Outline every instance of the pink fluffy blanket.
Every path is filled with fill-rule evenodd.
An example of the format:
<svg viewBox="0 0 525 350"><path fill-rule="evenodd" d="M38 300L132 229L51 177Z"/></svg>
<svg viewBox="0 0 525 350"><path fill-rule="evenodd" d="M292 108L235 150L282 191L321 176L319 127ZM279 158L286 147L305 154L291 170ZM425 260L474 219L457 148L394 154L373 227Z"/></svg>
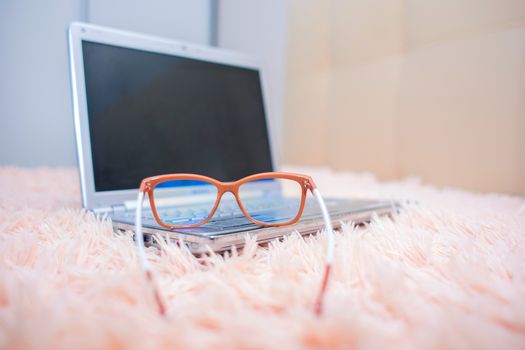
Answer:
<svg viewBox="0 0 525 350"><path fill-rule="evenodd" d="M132 239L127 235L114 235L110 222L94 216L80 209L78 175L73 169L35 169L1 168L0 173L0 348L23 349L139 348L332 349L367 348L439 349L443 348L508 349L525 349L525 201L521 198L495 194L475 194L453 189L436 189L412 179L382 184L369 175L330 172L322 169L299 169L313 175L324 195L410 199L419 203L407 207L393 219L378 219L362 228L348 223L336 236L335 266L328 289L324 316L314 317L313 308L322 272L325 243L324 233L305 239L294 233L282 242L275 242L268 247L257 247L249 237L245 250L224 256L211 255L200 261L180 247L164 244L161 251L149 247L148 254L168 307L167 318L159 318L139 267Z"/></svg>

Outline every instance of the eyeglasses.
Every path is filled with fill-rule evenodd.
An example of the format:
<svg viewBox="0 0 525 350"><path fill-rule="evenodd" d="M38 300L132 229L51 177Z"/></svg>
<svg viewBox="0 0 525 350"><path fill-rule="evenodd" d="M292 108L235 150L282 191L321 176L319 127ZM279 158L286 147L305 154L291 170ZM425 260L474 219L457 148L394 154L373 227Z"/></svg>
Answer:
<svg viewBox="0 0 525 350"><path fill-rule="evenodd" d="M225 193L229 192L233 194L237 205L246 218L253 223L265 227L274 227L294 224L300 219L305 206L307 192L311 192L317 200L323 216L328 240L324 274L315 306L315 313L319 316L322 312L323 299L327 285L333 258L334 242L331 221L323 199L312 178L306 175L277 172L268 172L249 176L234 182L221 182L212 178L195 174L174 174L154 176L142 180L137 200L135 224L136 245L140 262L152 287L154 296L160 314L165 315L166 308L153 277L152 271L145 254L144 239L142 229L142 210L144 198L147 194L153 216L160 226L170 229L181 229L201 226L209 222L217 212L221 199ZM191 211L191 217L186 213L181 213L181 203L187 202L190 198L196 209ZM282 197L283 192L289 198L295 198L295 204L288 199L283 207Z"/></svg>

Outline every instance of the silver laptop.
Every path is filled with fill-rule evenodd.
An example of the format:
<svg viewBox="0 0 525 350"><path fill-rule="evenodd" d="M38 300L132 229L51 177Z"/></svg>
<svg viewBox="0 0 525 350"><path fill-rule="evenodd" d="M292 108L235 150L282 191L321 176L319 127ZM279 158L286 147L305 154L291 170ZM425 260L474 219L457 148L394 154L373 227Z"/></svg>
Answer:
<svg viewBox="0 0 525 350"><path fill-rule="evenodd" d="M252 57L220 49L127 32L81 23L72 23L69 29L69 49L75 125L83 204L84 208L110 218L116 231L134 230L134 216L138 187L142 179L150 176L174 173L194 173L209 176L221 181L233 181L255 173L277 170L273 151L272 132L264 90L262 69L258 61ZM189 229L168 230L158 225L146 205L143 220L145 236L151 241L152 235L160 235L184 244L195 254L210 251L221 251L244 245L246 235L253 235L260 244L295 231L305 234L315 233L323 227L321 213L314 200L308 200L301 220L293 226L262 228L245 219L233 198L223 197L219 209L212 220L203 226ZM390 201L343 200L327 198L326 203L336 228L346 221L361 222L369 220L374 213L380 215L389 214L394 210ZM199 212L201 189L189 185L169 189L177 196L178 220L190 219ZM286 206L287 196L282 196L282 206Z"/></svg>

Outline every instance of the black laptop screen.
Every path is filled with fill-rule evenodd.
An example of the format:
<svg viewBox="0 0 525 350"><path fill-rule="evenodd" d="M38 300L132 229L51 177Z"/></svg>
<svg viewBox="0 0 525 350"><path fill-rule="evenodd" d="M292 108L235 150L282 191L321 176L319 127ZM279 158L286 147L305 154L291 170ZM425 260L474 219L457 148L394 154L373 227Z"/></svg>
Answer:
<svg viewBox="0 0 525 350"><path fill-rule="evenodd" d="M162 54L85 41L82 42L91 148L96 192L138 188L141 180L149 176L172 173L195 173L210 176L223 181L232 181L257 172L272 171L271 156L259 72L255 70Z"/></svg>

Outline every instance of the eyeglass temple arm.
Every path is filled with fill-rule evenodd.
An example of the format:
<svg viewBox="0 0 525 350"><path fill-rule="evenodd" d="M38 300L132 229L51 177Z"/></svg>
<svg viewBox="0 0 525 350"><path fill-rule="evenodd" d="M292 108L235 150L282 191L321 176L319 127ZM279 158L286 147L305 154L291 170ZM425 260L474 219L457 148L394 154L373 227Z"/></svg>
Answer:
<svg viewBox="0 0 525 350"><path fill-rule="evenodd" d="M323 302L331 270L332 262L333 264L334 248L335 243L334 240L333 229L330 216L329 214L322 196L312 180L311 190L319 205L321 209L322 214L325 226L325 230L327 235L327 251L325 259L325 268L320 290L317 299L315 306L315 312L317 316L321 315L323 311Z"/></svg>
<svg viewBox="0 0 525 350"><path fill-rule="evenodd" d="M143 190L141 184L141 188L138 195L137 202L135 217L135 238L137 253L139 258L139 262L145 272L146 278L152 288L152 290L158 310L161 315L166 315L166 308L161 296L158 288L154 279L152 271L149 263L146 256L145 251L144 238L142 230L142 206L145 192Z"/></svg>

